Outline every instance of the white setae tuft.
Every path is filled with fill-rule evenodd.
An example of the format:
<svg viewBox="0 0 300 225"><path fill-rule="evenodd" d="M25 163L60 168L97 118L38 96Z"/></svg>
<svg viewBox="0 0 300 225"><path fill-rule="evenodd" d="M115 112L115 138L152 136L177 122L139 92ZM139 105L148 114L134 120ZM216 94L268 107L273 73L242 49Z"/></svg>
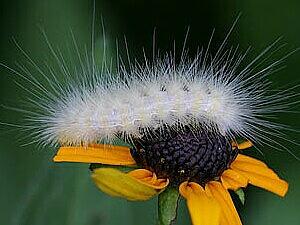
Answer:
<svg viewBox="0 0 300 225"><path fill-rule="evenodd" d="M129 141L142 135L149 135L151 130L172 131L180 131L187 127L193 130L207 129L232 139L243 137L258 143L262 141L270 143L276 143L274 137L280 137L283 126L269 119L275 114L286 110L289 106L288 99L293 96L288 91L270 92L270 84L266 78L269 74L278 69L286 57L274 61L263 67L261 63L276 51L277 40L244 67L240 66L248 52L237 54L238 48L224 51L225 40L215 55L211 55L207 51L201 51L193 58L187 58L187 52L183 51L179 63L175 62L175 56L166 54L163 58L156 57L151 63L145 58L143 63L130 64L130 69L126 70L123 66L118 66L116 74L104 66L100 69L95 65L93 55L91 61L88 56L84 64L78 51L80 68L71 69L59 57L47 40L51 51L57 61L60 71L66 78L66 85L59 81L53 69L49 67L47 72L41 70L25 52L21 49L31 64L46 80L48 88L29 73L27 67L20 67L21 71L12 70L30 84L29 92L33 97L30 101L37 110L31 110L27 128L37 141L44 144L77 145L101 142L112 142L118 138Z"/></svg>
<svg viewBox="0 0 300 225"><path fill-rule="evenodd" d="M259 139L258 132L263 137L271 129L275 129L277 125L263 118L281 108L276 104L282 95L278 94L269 95L265 92L268 85L265 77L281 61L279 60L265 68L254 72L251 64L243 69L238 69L241 62L246 54L237 56L236 51L228 51L221 55L217 55L208 60L208 55L200 53L192 60L182 58L179 64L174 63L173 57L166 57L162 59L158 59L150 66L147 61L142 65L132 65L129 72L123 69L118 73L114 74L110 72L104 73L96 70L77 85L70 85L66 88L61 90L57 97L49 97L43 104L44 112L31 119L39 124L37 136L44 141L56 144L69 145L89 144L101 141L112 141L119 137L131 139L144 135L150 130L168 127L173 130L179 130L187 126L193 129L208 129L232 138L239 136L252 140ZM258 56L252 63L254 64L262 56Z"/></svg>

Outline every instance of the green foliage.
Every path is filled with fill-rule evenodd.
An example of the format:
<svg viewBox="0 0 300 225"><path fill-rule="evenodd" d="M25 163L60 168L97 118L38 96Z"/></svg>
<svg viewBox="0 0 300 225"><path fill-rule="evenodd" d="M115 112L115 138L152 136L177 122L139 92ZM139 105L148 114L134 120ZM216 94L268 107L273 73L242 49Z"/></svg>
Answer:
<svg viewBox="0 0 300 225"><path fill-rule="evenodd" d="M158 199L158 225L170 225L176 219L177 213L178 204L179 196L178 188L170 186L166 188L166 190L159 194Z"/></svg>
<svg viewBox="0 0 300 225"><path fill-rule="evenodd" d="M238 195L238 196L243 206L245 203L245 194L242 188L239 188L239 189L234 192Z"/></svg>

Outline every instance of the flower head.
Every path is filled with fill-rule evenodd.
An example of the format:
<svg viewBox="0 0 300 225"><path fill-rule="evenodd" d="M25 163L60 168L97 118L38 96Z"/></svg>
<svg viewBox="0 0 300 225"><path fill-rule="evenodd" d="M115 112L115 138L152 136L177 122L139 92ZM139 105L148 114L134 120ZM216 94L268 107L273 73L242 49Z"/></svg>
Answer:
<svg viewBox="0 0 300 225"><path fill-rule="evenodd" d="M228 190L236 191L250 184L260 187L283 197L288 189L288 184L277 176L275 172L269 168L263 162L240 153L244 149L253 146L249 140L242 143L232 142L220 134L205 132L193 132L186 128L183 133L169 133L165 136L156 136L152 138L142 137L135 141L135 147L131 149L126 147L95 144L85 147L61 147L53 160L57 162L65 161L95 163L92 169L92 178L99 189L112 196L125 198L129 200L146 200L162 192L169 186L175 187L186 200L193 225L237 225L242 224ZM125 172L109 167L103 167L103 164L108 165L128 166L129 171Z"/></svg>

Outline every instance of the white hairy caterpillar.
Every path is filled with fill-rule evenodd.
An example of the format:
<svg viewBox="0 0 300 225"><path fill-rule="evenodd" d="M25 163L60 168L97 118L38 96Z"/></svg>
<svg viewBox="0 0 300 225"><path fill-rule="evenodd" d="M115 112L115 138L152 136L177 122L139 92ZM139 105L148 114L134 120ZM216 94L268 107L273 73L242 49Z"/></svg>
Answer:
<svg viewBox="0 0 300 225"><path fill-rule="evenodd" d="M51 114L43 119L48 121L49 128L44 130L48 140L68 144L93 143L104 138L112 140L120 133L130 136L139 137L141 128L155 129L165 124L171 127L190 126L204 126L209 130L215 129L226 135L237 134L251 138L247 133L255 132L251 127L251 123L257 123L255 116L259 110L259 105L266 104L265 99L257 99L265 83L257 80L250 86L241 80L240 76L232 77L235 68L227 68L219 62L205 69L197 57L187 65L185 61L175 69L170 58L158 63L153 68L147 67L133 70L130 74L126 74L126 83L112 77L109 82L97 81L93 86L86 89L73 89L69 95L63 96L61 100L51 105Z"/></svg>
<svg viewBox="0 0 300 225"><path fill-rule="evenodd" d="M49 68L50 77L36 65L27 54L23 52L30 62L46 80L50 88L46 89L43 84L28 75L27 69L22 67L20 72L13 70L32 85L31 93L37 98L30 100L37 110L28 117L28 124L25 128L31 132L37 142L45 144L76 145L89 144L104 141L110 143L117 138L121 137L129 141L142 135L147 135L148 131L165 127L178 131L187 126L193 130L205 129L220 133L232 139L243 137L258 143L262 140L266 143L277 143L272 137L280 137L284 139L280 130L283 126L267 119L268 117L287 109L289 105L286 100L293 97L287 90L276 93L269 93L270 82L265 77L277 69L286 57L273 61L265 67L259 67L262 62L276 50L277 41L268 47L244 68L240 68L242 63L248 52L239 55L237 47L224 51L227 36L214 57L209 52L209 48L201 51L193 58L187 57L187 53L184 49L178 64L173 54L167 54L163 57L156 57L151 64L147 58L141 63L130 64L130 70L118 65L117 74L106 68L97 68L93 56L85 64L78 53L81 70L74 69L75 77L82 77L73 82L68 68L48 42L50 49L68 83L66 87L57 80L53 71Z"/></svg>

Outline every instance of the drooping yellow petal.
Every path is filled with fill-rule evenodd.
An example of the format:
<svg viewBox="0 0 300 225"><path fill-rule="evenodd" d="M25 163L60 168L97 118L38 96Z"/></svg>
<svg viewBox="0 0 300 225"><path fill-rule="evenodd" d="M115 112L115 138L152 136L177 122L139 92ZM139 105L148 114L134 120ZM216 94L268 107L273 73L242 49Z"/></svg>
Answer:
<svg viewBox="0 0 300 225"><path fill-rule="evenodd" d="M72 162L93 163L98 163L110 165L135 165L136 163L132 157L130 151L129 147L122 146L118 146L99 144L95 144L87 146L71 147L72 146L66 147L60 147L56 155L53 160L56 162Z"/></svg>
<svg viewBox="0 0 300 225"><path fill-rule="evenodd" d="M260 187L276 194L282 197L287 193L288 187L288 183L285 181L279 178L275 172L269 168L268 168L266 164L256 159L252 158L248 156L242 155L239 154L235 161L232 163L230 167L235 171L248 179L250 184Z"/></svg>
<svg viewBox="0 0 300 225"><path fill-rule="evenodd" d="M240 150L246 149L252 147L253 145L253 143L251 141L247 140L240 143L234 142L232 144L233 147L236 147Z"/></svg>
<svg viewBox="0 0 300 225"><path fill-rule="evenodd" d="M141 170L134 172L124 173L116 169L110 168L100 168L94 170L91 176L95 183L98 188L104 192L112 196L125 198L132 201L145 200L149 199L158 193L164 188L168 185L169 181L161 179L156 179L156 176L151 172L146 170ZM154 181L149 182L140 178L146 178L152 176L151 177L155 176Z"/></svg>
<svg viewBox="0 0 300 225"><path fill-rule="evenodd" d="M193 225L219 225L220 217L220 207L216 200L213 198L208 196L204 190L199 184L192 182L184 182L180 185L179 190L180 194L187 200L187 204Z"/></svg>
<svg viewBox="0 0 300 225"><path fill-rule="evenodd" d="M212 182L207 183L205 189L205 190L209 196L210 195L214 197L220 205L221 209L220 225L242 225L240 218L237 212L233 202L229 193L222 185L220 182L214 181L210 181Z"/></svg>
<svg viewBox="0 0 300 225"><path fill-rule="evenodd" d="M224 171L221 177L222 184L226 189L230 189L235 191L242 187L246 187L248 183L248 179L235 171L231 169L228 169Z"/></svg>

